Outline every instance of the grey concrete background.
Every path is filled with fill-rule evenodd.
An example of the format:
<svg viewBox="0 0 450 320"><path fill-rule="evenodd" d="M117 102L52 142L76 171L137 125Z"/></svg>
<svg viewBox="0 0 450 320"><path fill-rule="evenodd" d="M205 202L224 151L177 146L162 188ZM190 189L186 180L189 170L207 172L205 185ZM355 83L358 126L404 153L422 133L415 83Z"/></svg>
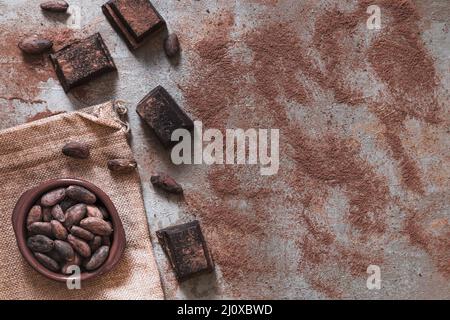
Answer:
<svg viewBox="0 0 450 320"><path fill-rule="evenodd" d="M233 12L236 21L244 21L249 26L258 24L256 13L271 10L277 13L272 19L276 20L279 15L291 15L290 6L316 5L319 13L321 5L339 3L344 7L353 7L353 1L279 1L278 5L273 6L274 1L236 1L153 0L152 2L167 22L169 31L178 33L182 42L183 51L178 64L171 63L165 56L162 47L163 33L135 53L131 53L103 16L100 7L105 0L70 0L71 7L80 10L65 18L57 18L42 13L37 6L39 1L23 0L0 0L0 35L4 39L17 32L17 37L42 29L71 27L76 35L87 35L93 32L101 32L119 70L117 74L110 74L88 84L81 89L66 95L57 80L29 81L30 88L15 89L13 93L9 92L13 80L22 74L13 74L23 62L12 54L2 57L2 79L0 83L0 129L6 128L22 123L39 112L52 111L71 111L113 99L123 100L129 108L129 120L132 130L131 144L139 165L144 195L152 236L157 229L194 218L190 212L186 212L179 199L155 191L149 181L151 171L155 169L168 171L189 190L210 192L204 178L208 168L202 167L176 167L171 164L167 153L155 139L152 133L143 125L135 112L135 104L156 85L163 85L187 110L179 84L189 78L196 56L190 50L190 45L203 36L207 25L215 19L215 14L226 8ZM159 245L153 238L154 248L166 295L168 299L199 298L330 298L312 286L295 265L301 254L290 239L284 240L282 235L274 237L272 242L263 244L268 254L278 261L273 267L279 271L274 275L254 275L254 289L246 283L231 285L221 274L221 265L217 265L217 275L205 275L178 285ZM337 271L321 269L316 273L338 273L334 279L339 279L347 298L450 298L450 280L438 272L429 256L420 248L405 245L402 241L387 244L386 253L388 262L383 275L383 289L379 291L366 290L364 277L351 278ZM450 39L448 31L450 18L450 2L445 0L415 1L421 11L425 31L422 36L435 61L435 65L442 79L442 89L448 93L450 81ZM432 160L445 166L441 177L444 181L441 187L430 182L430 190L441 194L443 198L436 201L442 216L448 221L449 213L447 188L449 156L448 151L449 144L448 127L436 129L440 140L435 142L441 152L432 156ZM371 155L379 170L390 170L392 161L386 153L376 148L369 138L363 141L363 152ZM366 112L337 107L331 111L344 126L351 126L346 119L353 116L361 122L372 117ZM338 215L344 205L337 190L328 204L330 215ZM272 216L279 216L278 226L282 228L291 224L289 217L281 217L282 211L301 210L302 206L293 209L290 204L285 204ZM389 212L392 224L401 223L401 210L397 207L391 207ZM321 121L316 122L317 114L309 114L311 121L310 132L320 131ZM391 176L390 187L402 197L401 190L395 187L399 181ZM29 97L31 90L38 93ZM295 30L300 34L308 30ZM448 109L448 100L443 102ZM213 251L222 249L215 247Z"/></svg>

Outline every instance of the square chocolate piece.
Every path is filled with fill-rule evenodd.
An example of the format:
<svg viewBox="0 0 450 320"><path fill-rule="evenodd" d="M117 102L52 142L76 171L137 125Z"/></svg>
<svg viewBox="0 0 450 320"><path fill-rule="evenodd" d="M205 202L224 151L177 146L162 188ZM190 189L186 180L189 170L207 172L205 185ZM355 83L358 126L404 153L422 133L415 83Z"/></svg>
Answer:
<svg viewBox="0 0 450 320"><path fill-rule="evenodd" d="M192 276L203 273L212 272L214 269L214 264L213 262L205 241L198 221L194 221L189 223L179 225L163 229L156 232L159 241L168 257L171 264L174 269L178 280L182 281L192 277Z"/></svg>
<svg viewBox="0 0 450 320"><path fill-rule="evenodd" d="M165 21L159 14L149 0L111 0L102 6L102 10L110 23L113 27L122 37L130 49L133 50L141 46L149 35L159 30L165 25Z"/></svg>
<svg viewBox="0 0 450 320"><path fill-rule="evenodd" d="M58 51L50 55L50 58L61 84L66 92L70 91L71 89L105 73L117 70L111 56L100 34L97 33L85 39L76 41L64 47Z"/></svg>
<svg viewBox="0 0 450 320"><path fill-rule="evenodd" d="M178 143L175 141L171 141L171 134L177 129L184 129L191 130L194 126L193 122L179 106L170 95L162 86L158 86L143 98L138 104L136 110L139 115L154 131L161 142L167 149Z"/></svg>

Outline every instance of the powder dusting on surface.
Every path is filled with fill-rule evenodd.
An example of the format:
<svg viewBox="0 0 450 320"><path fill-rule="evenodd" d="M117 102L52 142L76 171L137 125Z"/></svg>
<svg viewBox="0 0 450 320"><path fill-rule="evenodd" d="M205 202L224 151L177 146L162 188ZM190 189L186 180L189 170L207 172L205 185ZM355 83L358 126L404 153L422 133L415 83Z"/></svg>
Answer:
<svg viewBox="0 0 450 320"><path fill-rule="evenodd" d="M263 14L259 25L238 35L232 12L223 11L212 19L201 39L191 44L198 59L189 78L180 86L188 109L208 127L223 129L229 125L245 128L280 128L280 172L273 177L261 177L254 168L229 166L210 168L206 177L214 196L203 196L201 192L187 193L187 211L192 212L202 221L216 261L231 293L237 296L266 298L282 289L264 287L264 279L287 276L292 272L300 273L313 290L326 297L333 298L346 297L345 287L349 277L365 280L367 266L371 264L383 265L385 244L399 237L390 229L387 211L392 202L388 181L362 154L360 141L344 135L332 125L314 136L306 129L309 124L296 122L290 117L288 104L322 110L325 117L327 104L345 104L353 108L367 108L380 122L377 139L382 139L399 170L400 180L404 189L416 196L423 194L425 186L415 159L406 151L401 137L405 119L411 117L439 126L439 107L435 94L438 81L433 62L420 37L417 12L411 1L374 1L384 8L393 22L369 41L362 41L368 1L361 0L355 8L345 12L329 5L315 17L313 37L309 39L302 39L291 31L299 27L289 20L275 23ZM450 262L443 253L448 246L443 233L432 236L426 229L425 222L407 215L405 233L413 240L409 243L422 248L435 260L438 270L446 275ZM290 266L283 266L273 259L280 252L272 252L268 242L293 240L300 252L296 271ZM388 90L366 98L360 87L350 80L352 71L366 72L375 70L376 81L382 82ZM327 203L336 192L344 197L346 205L337 217L328 212ZM249 49L251 61L233 56L235 47ZM299 3L291 8L307 14ZM279 203L290 209L280 211ZM249 100L255 107L247 111ZM336 229L341 224L346 226L344 231ZM448 219L439 224L448 227Z"/></svg>

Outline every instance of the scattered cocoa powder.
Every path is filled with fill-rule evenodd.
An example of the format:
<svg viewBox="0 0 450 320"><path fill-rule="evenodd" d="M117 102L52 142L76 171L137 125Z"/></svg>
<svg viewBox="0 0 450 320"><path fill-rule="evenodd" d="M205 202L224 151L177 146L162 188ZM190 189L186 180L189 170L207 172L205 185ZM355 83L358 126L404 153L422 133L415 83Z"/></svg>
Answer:
<svg viewBox="0 0 450 320"><path fill-rule="evenodd" d="M7 97L8 100L17 99L27 103L40 103L43 101L35 98L40 94L39 84L46 81L51 78L56 79L54 71L47 54L32 56L23 54L18 47L19 40L31 34L36 33L41 37L53 41L54 45L53 49L57 50L61 45L73 39L74 33L71 29L57 29L59 28L36 30L33 32L23 31L19 32L9 30L11 28L0 27L0 33L2 40L0 43L1 66L0 71L0 75L3 80L0 86L0 96Z"/></svg>
<svg viewBox="0 0 450 320"><path fill-rule="evenodd" d="M448 279L450 279L450 221L448 215L448 200L449 196L448 192L444 192L427 197L419 204L418 208L408 208L403 206L403 209L407 212L407 216L405 220L404 229L405 234L409 237L411 244L420 248L426 251L440 272Z"/></svg>
<svg viewBox="0 0 450 320"><path fill-rule="evenodd" d="M37 113L27 118L26 122L31 122L42 119L50 117L54 115L58 115L59 114L64 113L64 111L52 111L48 109L44 109L46 110Z"/></svg>
<svg viewBox="0 0 450 320"><path fill-rule="evenodd" d="M405 186L412 191L420 194L424 193L424 186L421 178L421 174L415 162L404 149L400 136L404 120L408 117L413 117L433 124L440 123L439 114L440 107L437 101L436 92L438 81L432 58L425 48L418 25L419 17L416 7L412 1L397 1L379 0L371 3L382 6L386 13L391 16L392 22L385 26L386 30L374 41L368 51L368 60L378 76L387 86L389 93L388 104L376 100L370 103L371 109L385 126L384 134L387 142L391 149L394 158L398 161L402 176L402 180ZM360 3L361 10L370 2L366 0Z"/></svg>
<svg viewBox="0 0 450 320"><path fill-rule="evenodd" d="M234 17L232 13L228 12L223 12L220 16L216 18L210 28L211 33L208 37L197 42L194 49L198 55L198 60L194 62L194 67L195 73L187 84L182 84L181 88L187 103L194 116L202 120L205 126L217 128L224 128L225 121L228 117L228 107L236 102L235 95L239 91L238 80L242 74L228 53L228 48L233 43L231 39L230 33L234 23Z"/></svg>
<svg viewBox="0 0 450 320"><path fill-rule="evenodd" d="M209 127L224 128L233 105L243 100L238 89L244 87L246 92L255 92L258 109L239 123L246 127L251 127L258 123L270 124L283 130L281 147L284 151L288 143L295 151L286 156L295 161L298 174L307 176L315 181L313 185L343 186L350 201L348 219L363 240L385 231L384 212L388 191L384 182L374 174L370 166L358 157L359 150L348 141L330 137L317 141L309 137L289 121L284 107L278 100L280 93L288 100L305 105L312 100L298 78L299 71L326 89L333 88L332 83L337 81L337 75L331 80L313 63L311 58L304 54L305 50L294 36L285 37L290 31L288 25L267 25L247 33L243 39L253 54L253 63L249 66L234 60L229 51L235 44L230 37L232 19L223 24L219 22L194 48L202 59L188 85L181 86L190 110ZM217 196L217 200L205 199L187 195L188 208L200 216L207 230L214 229L213 248L218 248L214 255L226 280L242 289L242 283L249 283L263 273L267 275L274 271L264 250L248 247L242 239L255 238L260 242L268 241L268 235L276 228L267 223L270 219L270 204L283 202L287 192L268 179L261 184L255 174L252 180L245 180L244 175L231 167L225 169L211 169L208 175L210 185ZM314 268L323 263L333 261L354 274L361 275L364 271L358 261L367 261L371 255L364 256L358 249L349 249L338 243L334 244L334 236L326 226L322 234L317 234L321 221L313 222L301 216L299 220L301 224L306 224L308 231L317 236L313 246L308 246L308 242L302 243L303 259L300 269L308 273L311 281L318 282ZM302 185L288 172L283 172L281 177L287 179L293 192ZM229 205L230 200L247 199L248 210L239 210ZM249 83L240 81L247 73L255 75L255 83ZM333 244L332 248L343 247L336 251L324 248ZM315 250L323 250L325 260L321 260L321 253Z"/></svg>

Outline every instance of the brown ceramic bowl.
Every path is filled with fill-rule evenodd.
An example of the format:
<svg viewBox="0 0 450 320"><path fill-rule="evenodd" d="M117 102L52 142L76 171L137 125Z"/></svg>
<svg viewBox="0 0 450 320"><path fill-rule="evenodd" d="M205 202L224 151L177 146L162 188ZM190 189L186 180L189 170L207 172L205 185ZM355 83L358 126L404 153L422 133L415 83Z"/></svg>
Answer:
<svg viewBox="0 0 450 320"><path fill-rule="evenodd" d="M111 200L101 189L90 183L79 179L66 178L47 181L36 187L25 192L19 199L13 211L12 218L13 226L18 246L21 253L27 262L37 271L46 277L50 279L62 282L66 282L69 276L51 271L38 262L31 251L26 244L26 221L28 213L31 208L43 194L51 190L61 187L66 187L70 185L77 185L82 186L94 193L107 210L110 215L114 230L112 242L108 258L101 267L91 272L81 272L81 281L93 278L101 275L113 269L120 259L124 251L126 243L125 233L119 216L117 210Z"/></svg>

